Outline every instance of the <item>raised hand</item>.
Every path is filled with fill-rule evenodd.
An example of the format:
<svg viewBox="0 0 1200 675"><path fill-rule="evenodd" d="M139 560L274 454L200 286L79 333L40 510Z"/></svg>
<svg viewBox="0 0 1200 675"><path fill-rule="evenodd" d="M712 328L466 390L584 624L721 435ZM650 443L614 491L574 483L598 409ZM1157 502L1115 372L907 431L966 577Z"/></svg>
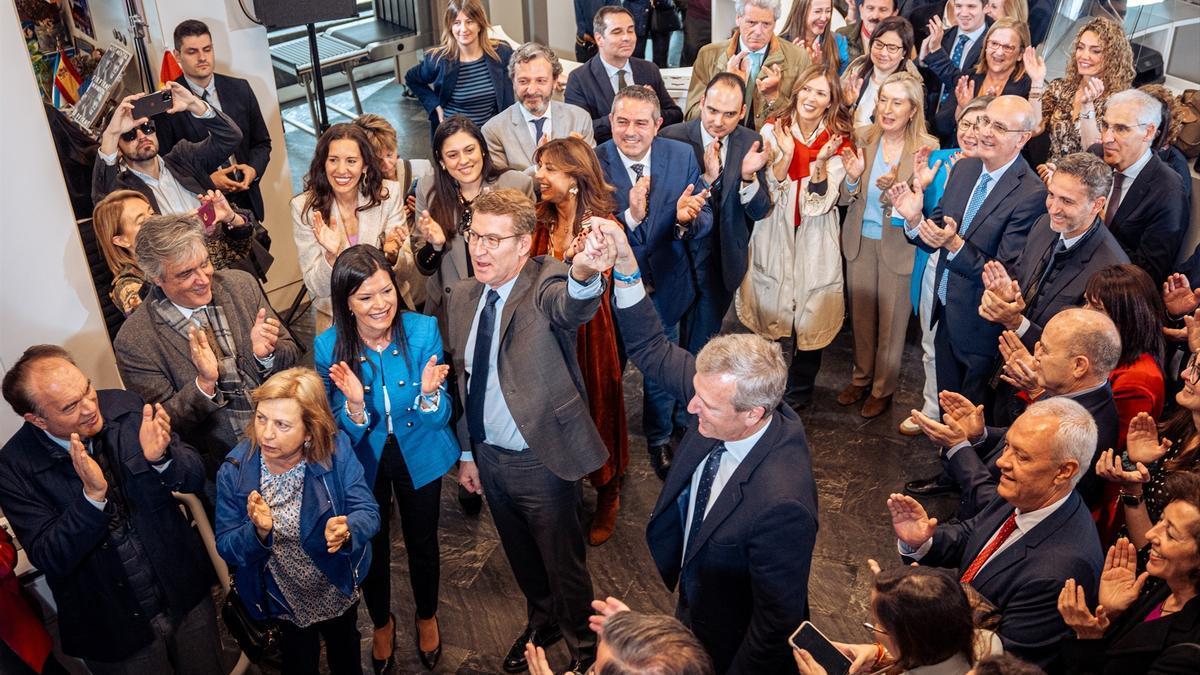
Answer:
<svg viewBox="0 0 1200 675"><path fill-rule="evenodd" d="M334 227L326 223L325 219L319 211L313 210L311 216L313 233L318 243L326 252L328 256L335 256L340 252L341 240L340 235Z"/></svg>
<svg viewBox="0 0 1200 675"><path fill-rule="evenodd" d="M351 533L348 526L347 516L342 515L332 517L327 521L324 532L328 553L332 554L337 552L341 547L349 542L351 538Z"/></svg>
<svg viewBox="0 0 1200 675"><path fill-rule="evenodd" d="M330 365L329 372L330 379L346 399L351 412L356 414L363 409L365 397L363 385L358 377L345 361Z"/></svg>
<svg viewBox="0 0 1200 675"><path fill-rule="evenodd" d="M857 102L863 85L865 80L862 76L856 75L851 75L843 80L841 84L845 100L848 106Z"/></svg>
<svg viewBox="0 0 1200 675"><path fill-rule="evenodd" d="M779 64L774 64L762 67L756 83L756 87L766 101L773 101L775 97L779 94L780 83L782 78L782 69Z"/></svg>
<svg viewBox="0 0 1200 675"><path fill-rule="evenodd" d="M939 447L950 448L969 440L967 434L957 422L949 416L944 416L945 424L927 416L917 409L911 409L910 418L914 421L929 440Z"/></svg>
<svg viewBox="0 0 1200 675"><path fill-rule="evenodd" d="M446 379L450 368L448 364L437 364L437 355L433 355L426 363L422 371L421 392L426 396L431 396L438 391Z"/></svg>
<svg viewBox="0 0 1200 675"><path fill-rule="evenodd" d="M943 411L943 419L958 425L965 433L970 443L978 442L982 437L985 430L984 405L976 405L960 393L942 390L939 394L939 403Z"/></svg>
<svg viewBox="0 0 1200 675"><path fill-rule="evenodd" d="M409 236L408 228L404 225L400 225L389 228L385 235L382 248L388 260L394 263L398 258L406 240ZM406 205L403 209L408 210Z"/></svg>
<svg viewBox="0 0 1200 675"><path fill-rule="evenodd" d="M892 493L887 501L887 505L892 518L893 529L899 540L914 549L918 548L932 537L936 529L937 519L929 517L921 504L911 497L897 493Z"/></svg>
<svg viewBox="0 0 1200 675"><path fill-rule="evenodd" d="M198 196L202 204L212 202L214 210L215 223L230 223L236 225L246 224L244 220L233 209L229 203L224 193L219 190L208 190L203 194Z"/></svg>
<svg viewBox="0 0 1200 675"><path fill-rule="evenodd" d="M265 540L273 529L273 516L269 506L258 491L254 490L248 495L247 506L247 512L250 519L256 530L257 535L260 540Z"/></svg>
<svg viewBox="0 0 1200 675"><path fill-rule="evenodd" d="M650 187L650 176L643 176L635 183L629 193L629 209L634 220L639 223L645 219L647 215L648 201L648 195Z"/></svg>
<svg viewBox="0 0 1200 675"><path fill-rule="evenodd" d="M700 212L707 201L709 194L708 190L704 189L697 193L693 194L695 186L689 183L684 192L677 201L676 216L677 223L689 223L693 221Z"/></svg>
<svg viewBox="0 0 1200 675"><path fill-rule="evenodd" d="M1006 301L1010 301L1013 299L1010 294L1012 290L1011 284L1012 280L1006 268L1000 262L993 260L985 261L982 277L983 284L985 289L993 291Z"/></svg>
<svg viewBox="0 0 1200 675"><path fill-rule="evenodd" d="M743 51L730 58L727 63L726 71L734 74L741 78L745 82L748 78L749 60L748 62L749 52Z"/></svg>
<svg viewBox="0 0 1200 675"><path fill-rule="evenodd" d="M795 139L788 124L781 124L777 123L772 126L772 135L780 152L778 157L779 163L785 166L789 165L793 156L795 148Z"/></svg>
<svg viewBox="0 0 1200 675"><path fill-rule="evenodd" d="M1200 306L1200 288L1193 289L1186 275L1179 273L1174 273L1169 276L1163 285L1163 300L1169 315L1176 317L1192 313Z"/></svg>
<svg viewBox="0 0 1200 675"><path fill-rule="evenodd" d="M1141 412L1130 420L1126 441L1127 452L1131 461L1143 463L1148 465L1164 457L1172 446L1172 441L1165 438L1159 440L1157 428L1154 418L1146 412Z"/></svg>
<svg viewBox="0 0 1200 675"><path fill-rule="evenodd" d="M985 290L982 296L978 312L981 317L991 322L1002 325L1008 330L1015 330L1020 327L1025 305L1024 300L1019 291L1019 284L1015 281L1011 281L1008 293ZM1004 296L1014 297L1012 301L1005 301Z"/></svg>
<svg viewBox="0 0 1200 675"><path fill-rule="evenodd" d="M572 258L570 274L578 281L583 283L595 276L612 268L616 260L616 253L614 249L607 245L608 241L604 234L594 227L587 235L582 251Z"/></svg>
<svg viewBox="0 0 1200 675"><path fill-rule="evenodd" d="M972 101L975 97L975 84L968 75L962 75L957 82L954 91L957 103L960 108L964 107Z"/></svg>
<svg viewBox="0 0 1200 675"><path fill-rule="evenodd" d="M1088 609L1083 586L1077 584L1074 579L1067 579L1058 599L1058 610L1064 621L1075 633L1079 639L1101 639L1110 623L1107 613L1102 605L1098 605L1094 616Z"/></svg>
<svg viewBox="0 0 1200 675"><path fill-rule="evenodd" d="M603 600L598 599L592 600L591 607L596 613L589 617L589 628L594 632L598 634L602 634L604 625L608 618L620 612L630 611L629 607L619 599L610 596Z"/></svg>
<svg viewBox="0 0 1200 675"><path fill-rule="evenodd" d="M844 148L841 153L842 161L847 173L847 182L853 183L858 181L861 177L865 169L865 160L863 152L861 148Z"/></svg>
<svg viewBox="0 0 1200 675"><path fill-rule="evenodd" d="M254 355L260 359L266 359L274 353L281 329L279 321L272 317L268 317L266 308L260 308L257 314L255 322L251 330L251 342Z"/></svg>
<svg viewBox="0 0 1200 675"><path fill-rule="evenodd" d="M71 433L70 438L70 447L69 452L73 466L82 483L85 495L93 501L105 501L108 485L102 471L96 462L86 450L77 433Z"/></svg>
<svg viewBox="0 0 1200 675"><path fill-rule="evenodd" d="M139 442L145 459L152 464L164 460L171 438L170 419L160 402L152 405L144 404L142 421L139 431Z"/></svg>
<svg viewBox="0 0 1200 675"><path fill-rule="evenodd" d="M200 389L211 396L216 396L216 384L219 378L218 360L211 345L209 345L206 332L193 325L188 329L188 337L191 359L193 364L197 371L197 384Z"/></svg>
<svg viewBox="0 0 1200 675"><path fill-rule="evenodd" d="M826 162L838 153L838 149L842 146L843 138L840 134L832 134L829 138L820 148L816 157L816 161ZM791 136L790 132L788 135Z"/></svg>
<svg viewBox="0 0 1200 675"><path fill-rule="evenodd" d="M919 186L904 182L898 182L890 188L887 195L892 205L894 212L909 222L919 219L922 214L923 206L923 190L917 189ZM919 181L919 178L914 178L914 182Z"/></svg>
<svg viewBox="0 0 1200 675"><path fill-rule="evenodd" d="M172 95L172 103L167 112L170 114L178 113L187 110L196 115L201 115L206 112L208 104L196 96L189 88L184 86L173 80L167 82L165 88L170 90Z"/></svg>
<svg viewBox="0 0 1200 675"><path fill-rule="evenodd" d="M1035 47L1029 46L1024 51L1022 55L1022 59L1025 71L1029 77L1033 86L1037 87L1045 82L1046 73L1047 71L1044 59L1037 55Z"/></svg>
<svg viewBox="0 0 1200 675"><path fill-rule="evenodd" d="M927 146L923 146L914 153L912 164L912 176L919 181L921 190L925 189L935 180L936 176L942 165L942 160L938 160L930 164L929 159L932 152L931 148Z"/></svg>
<svg viewBox="0 0 1200 675"><path fill-rule="evenodd" d="M946 215L943 219L945 224L941 227L937 226L932 220L926 219L918 227L918 234L923 242L934 248L944 248L950 251L956 251L961 242L956 245L956 240L961 241L958 234L958 223L952 218Z"/></svg>
<svg viewBox="0 0 1200 675"><path fill-rule="evenodd" d="M928 52L932 52L941 49L944 36L944 27L940 16L935 16L930 19L928 23L928 39L930 43Z"/></svg>
<svg viewBox="0 0 1200 675"><path fill-rule="evenodd" d="M722 169L718 142L715 141L710 143L704 151L703 156L703 165L704 171L702 176L705 181L711 185L720 178Z"/></svg>
<svg viewBox="0 0 1200 675"><path fill-rule="evenodd" d="M1090 76L1085 76L1084 82L1077 92L1077 97L1081 105L1085 105L1094 104L1103 94L1105 89L1103 81L1099 78Z"/></svg>
<svg viewBox="0 0 1200 675"><path fill-rule="evenodd" d="M770 150L760 141L755 141L742 160L740 169L741 173L741 178L745 181L752 181L759 170L766 166L770 159Z"/></svg>
<svg viewBox="0 0 1200 675"><path fill-rule="evenodd" d="M1103 606L1110 618L1115 618L1125 611L1137 598L1149 575L1146 571L1139 575L1137 571L1137 549L1127 538L1122 537L1108 550L1100 580L1098 595L1098 609Z"/></svg>
<svg viewBox="0 0 1200 675"><path fill-rule="evenodd" d="M1120 455L1110 448L1099 454L1095 468L1097 476L1107 481L1120 484L1123 490L1127 489L1139 494L1141 485L1148 482L1151 477L1149 471L1143 463L1137 462L1134 470L1130 471L1125 469Z"/></svg>
<svg viewBox="0 0 1200 675"><path fill-rule="evenodd" d="M428 210L423 210L417 220L416 224L420 236L436 250L441 250L446 242L446 237L444 229L432 218Z"/></svg>
<svg viewBox="0 0 1200 675"><path fill-rule="evenodd" d="M114 111L103 133L112 136L115 144L115 138L133 129L149 120L149 118L143 117L134 119L132 115L133 102L143 96L142 94L133 94L123 98Z"/></svg>
<svg viewBox="0 0 1200 675"><path fill-rule="evenodd" d="M1036 168L1037 173L1044 183L1048 185L1056 169L1056 164L1048 162L1043 164L1039 164Z"/></svg>
<svg viewBox="0 0 1200 675"><path fill-rule="evenodd" d="M1035 396L1040 393L1042 389L1038 376L1034 359L1015 332L1011 330L1005 330L999 338L999 349L1003 362L1001 374L1001 379L1016 388Z"/></svg>

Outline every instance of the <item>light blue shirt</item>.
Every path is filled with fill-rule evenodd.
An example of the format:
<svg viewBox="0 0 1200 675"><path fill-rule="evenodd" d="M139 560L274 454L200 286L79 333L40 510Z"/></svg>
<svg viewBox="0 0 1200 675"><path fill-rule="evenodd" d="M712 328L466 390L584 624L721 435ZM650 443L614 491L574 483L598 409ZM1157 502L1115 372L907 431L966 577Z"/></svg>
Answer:
<svg viewBox="0 0 1200 675"><path fill-rule="evenodd" d="M505 399L499 376L498 355L500 344L499 334L505 305L520 274L504 284L493 289L499 296L495 306L495 319L489 355L490 366L488 372L483 417L483 421L486 443L509 450L520 451L528 448L528 444L522 435ZM568 275L568 293L572 298L580 300L595 298L604 291L600 275L596 275L586 284L581 284ZM473 372L474 349L480 316L487 300L486 287L479 300L465 348L465 366L468 376ZM473 462L473 452L463 451L459 459Z"/></svg>
<svg viewBox="0 0 1200 675"><path fill-rule="evenodd" d="M883 231L882 192L877 184L878 178L888 173L892 168L885 163L883 156L883 143L881 138L872 165L872 169L865 186L865 205L862 226L862 237L875 240L881 240Z"/></svg>
<svg viewBox="0 0 1200 675"><path fill-rule="evenodd" d="M70 440L65 440L57 437L44 430L42 430L46 437L62 448L70 455ZM107 499L97 501L90 498L84 491L84 496L87 501L101 511L106 507ZM169 459L161 465L151 465L152 468L159 473L164 472L172 462L172 459ZM90 439L83 439L84 445L90 455L94 455Z"/></svg>

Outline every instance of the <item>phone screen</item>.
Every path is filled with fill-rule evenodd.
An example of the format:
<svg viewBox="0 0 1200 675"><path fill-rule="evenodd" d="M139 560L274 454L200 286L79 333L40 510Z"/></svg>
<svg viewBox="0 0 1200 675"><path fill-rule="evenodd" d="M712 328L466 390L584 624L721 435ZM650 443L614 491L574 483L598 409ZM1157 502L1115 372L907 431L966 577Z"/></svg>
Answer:
<svg viewBox="0 0 1200 675"><path fill-rule="evenodd" d="M817 662L826 670L829 675L847 675L853 663L835 647L830 640L819 631L812 623L804 621L789 639L789 644L796 649L803 649L809 652Z"/></svg>

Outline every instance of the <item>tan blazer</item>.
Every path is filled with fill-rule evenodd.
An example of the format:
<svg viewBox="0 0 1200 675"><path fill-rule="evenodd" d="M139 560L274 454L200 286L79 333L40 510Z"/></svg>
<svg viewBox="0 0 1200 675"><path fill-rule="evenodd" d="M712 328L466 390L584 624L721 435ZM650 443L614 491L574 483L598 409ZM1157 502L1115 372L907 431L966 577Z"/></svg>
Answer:
<svg viewBox="0 0 1200 675"><path fill-rule="evenodd" d="M811 63L806 51L791 43L773 36L759 74L759 79L766 75L767 66L778 65L782 67L779 95L771 106L766 105L759 90L754 86L752 101L754 114L754 129L760 130L768 118L775 116L787 108L791 97L796 78ZM726 69L729 59L736 55L739 44L739 36L736 31L730 41L706 45L700 50L694 63L685 109L685 120L699 119L701 113L700 99L712 77Z"/></svg>
<svg viewBox="0 0 1200 675"><path fill-rule="evenodd" d="M862 147L865 162L863 173L855 190L849 190L845 182L841 182L841 190L849 205L841 236L842 253L847 261L854 261L861 251L862 228L867 196L867 182L870 178L874 160L881 140L877 138L874 142ZM908 242L902 227L894 227L890 222L892 207L886 203L883 207L881 251L885 263L894 274L903 275L912 273L916 248ZM906 147L899 161L897 181L909 181L912 176L912 156L914 151ZM855 136L861 136L864 130L860 127Z"/></svg>

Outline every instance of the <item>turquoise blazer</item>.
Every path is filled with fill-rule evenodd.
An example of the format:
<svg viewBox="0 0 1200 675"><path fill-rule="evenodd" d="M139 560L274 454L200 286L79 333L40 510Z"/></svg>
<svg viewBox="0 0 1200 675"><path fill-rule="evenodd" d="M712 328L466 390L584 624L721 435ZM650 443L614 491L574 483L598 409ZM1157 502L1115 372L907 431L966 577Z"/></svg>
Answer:
<svg viewBox="0 0 1200 675"><path fill-rule="evenodd" d="M365 403L369 418L366 425L355 424L346 413L345 397L329 378L337 330L332 326L315 339L315 366L325 384L327 396L339 428L346 433L363 468L367 485L373 489L380 459L388 432L384 401L385 387L390 401L393 430L415 488L419 488L438 479L448 471L461 454L458 442L450 426L451 410L450 394L444 384L441 389L439 407L430 412L421 411L417 403L424 364L435 354L441 362L444 352L436 318L406 311L401 316L408 344L407 354L392 343L381 354L367 349L359 363L360 377L364 385Z"/></svg>
<svg viewBox="0 0 1200 675"><path fill-rule="evenodd" d="M941 199L947 182L950 168L949 158L962 150L958 148L952 148L932 151L928 161L929 166L940 160L942 164L930 185L924 190L923 209L926 216L932 212ZM910 284L910 295L914 314L918 314L921 292L921 286L923 273L931 254L920 247L917 248Z"/></svg>

